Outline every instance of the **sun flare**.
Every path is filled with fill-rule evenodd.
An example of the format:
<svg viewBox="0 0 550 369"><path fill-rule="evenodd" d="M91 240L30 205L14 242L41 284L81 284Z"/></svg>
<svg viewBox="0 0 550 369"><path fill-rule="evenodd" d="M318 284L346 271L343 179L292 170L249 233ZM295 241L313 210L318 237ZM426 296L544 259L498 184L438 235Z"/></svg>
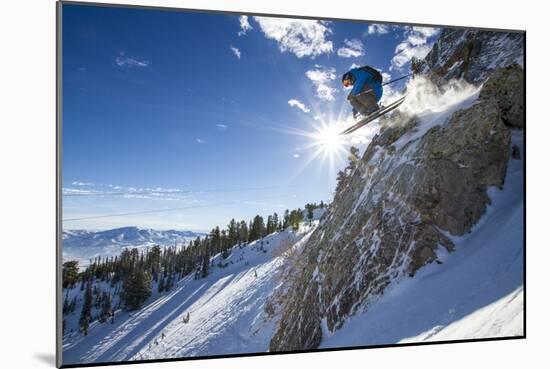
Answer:
<svg viewBox="0 0 550 369"><path fill-rule="evenodd" d="M339 135L339 131L336 125L322 125L319 129L314 135L315 143L322 151L325 156L333 155L337 153L343 149L343 141Z"/></svg>

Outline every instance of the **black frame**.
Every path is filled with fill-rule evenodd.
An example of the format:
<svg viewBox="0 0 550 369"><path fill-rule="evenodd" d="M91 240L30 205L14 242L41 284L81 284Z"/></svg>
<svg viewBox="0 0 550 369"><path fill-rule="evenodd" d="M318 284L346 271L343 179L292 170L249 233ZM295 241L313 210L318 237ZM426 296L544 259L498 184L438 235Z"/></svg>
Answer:
<svg viewBox="0 0 550 369"><path fill-rule="evenodd" d="M124 4L85 2L68 0L58 0L56 4L56 368L73 368L118 365L171 362L229 358L328 352L395 347L420 346L463 343L501 341L527 339L527 309L526 266L527 224L526 219L527 199L526 195L527 181L526 165L527 159L526 132L527 128L526 113L527 92L526 53L526 30L419 23L406 23L400 22L318 16L311 16L247 12L220 10ZM523 157L523 286L524 291L523 310L523 335L517 336L451 340L445 340L433 342L417 342L377 345L322 348L303 350L227 354L173 358L77 364L62 365L62 314L61 310L62 302L62 219L62 128L62 8L64 4L99 7L124 8L177 12L189 12L234 15L261 16L277 18L286 18L333 21L343 21L361 23L369 23L431 27L439 27L514 33L520 33L524 34L523 55L524 83L524 115L523 142L524 146Z"/></svg>

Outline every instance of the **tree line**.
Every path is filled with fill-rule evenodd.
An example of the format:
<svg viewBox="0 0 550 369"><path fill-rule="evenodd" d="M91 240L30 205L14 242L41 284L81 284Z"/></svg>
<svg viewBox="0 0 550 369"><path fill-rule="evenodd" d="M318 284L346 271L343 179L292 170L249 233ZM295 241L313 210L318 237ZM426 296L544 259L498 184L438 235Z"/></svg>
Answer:
<svg viewBox="0 0 550 369"><path fill-rule="evenodd" d="M266 219L258 214L248 222L231 219L225 229L215 226L207 236L199 237L179 247L175 246L162 248L157 245L143 250L124 248L120 255L109 257L97 257L91 261L84 271L80 271L78 261L66 261L62 267L62 285L67 291L63 304L63 315L74 313L76 305L76 297L69 299L68 291L78 286L82 292L83 300L79 323L80 330L86 335L91 322L95 320L114 323L116 309L121 308L128 310L138 310L151 295L155 286L159 292L170 291L177 281L192 273L195 279L206 278L212 265L212 255L221 254L222 259L226 259L234 246L240 246L255 241L275 232L290 228L298 231L300 223L306 219L312 222L315 208L324 208L326 204L307 203L304 209L286 210L282 217L275 213L268 215ZM102 282L111 288L106 291L102 291L97 282ZM117 307L113 306L115 295L119 297Z"/></svg>

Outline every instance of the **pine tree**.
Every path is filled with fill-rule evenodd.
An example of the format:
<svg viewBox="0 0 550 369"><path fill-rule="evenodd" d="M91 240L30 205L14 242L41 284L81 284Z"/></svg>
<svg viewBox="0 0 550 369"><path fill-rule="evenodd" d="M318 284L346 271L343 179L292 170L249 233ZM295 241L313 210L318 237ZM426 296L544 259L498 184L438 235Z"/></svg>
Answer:
<svg viewBox="0 0 550 369"><path fill-rule="evenodd" d="M222 254L222 258L224 258L224 259L228 257L230 253L231 242L229 238L228 233L225 229L221 231L220 242L220 249Z"/></svg>
<svg viewBox="0 0 550 369"><path fill-rule="evenodd" d="M99 320L100 322L104 323L112 314L111 298L110 294L104 291L102 294L101 301L101 307L100 305L101 310Z"/></svg>
<svg viewBox="0 0 550 369"><path fill-rule="evenodd" d="M89 326L91 319L91 311L93 298L92 287L92 283L88 282L86 286L86 290L84 296L84 300L79 321L79 326L84 335L87 335Z"/></svg>
<svg viewBox="0 0 550 369"><path fill-rule="evenodd" d="M210 251L208 247L208 242L205 242L203 248L202 262L200 276L201 274L201 278L203 278L207 277L209 273L210 257Z"/></svg>
<svg viewBox="0 0 550 369"><path fill-rule="evenodd" d="M249 229L246 222L243 219L240 223L239 230L239 241L242 242L246 242L248 241L249 233Z"/></svg>
<svg viewBox="0 0 550 369"><path fill-rule="evenodd" d="M159 245L154 245L148 255L150 259L151 269L151 273L154 281L157 282L158 280L158 275L160 271L160 263L161 259L162 251ZM133 249L136 250L137 252L137 249Z"/></svg>
<svg viewBox="0 0 550 369"><path fill-rule="evenodd" d="M78 297L74 296L70 304L69 310L71 314L72 313L75 311L77 302L77 298Z"/></svg>
<svg viewBox="0 0 550 369"><path fill-rule="evenodd" d="M135 310L140 308L143 303L150 297L152 292L151 281L151 274L142 270L134 270L127 278L124 282L121 297L123 300L126 307L130 310Z"/></svg>
<svg viewBox="0 0 550 369"><path fill-rule="evenodd" d="M285 209L283 220L283 228L285 229L290 226L290 214L288 208L286 211Z"/></svg>
<svg viewBox="0 0 550 369"><path fill-rule="evenodd" d="M210 238L211 244L213 247L214 253L221 250L221 233L220 229L217 225L211 232L210 234Z"/></svg>
<svg viewBox="0 0 550 369"><path fill-rule="evenodd" d="M290 212L289 219L289 224L295 232L296 231L300 228L299 227L300 224L303 220L303 212L301 209L297 209Z"/></svg>
<svg viewBox="0 0 550 369"><path fill-rule="evenodd" d="M279 228L279 217L277 213L275 212L272 216L273 231L277 231Z"/></svg>
<svg viewBox="0 0 550 369"><path fill-rule="evenodd" d="M231 219L227 227L227 235L229 248L235 245L238 241L239 237L238 231L239 225L240 224L235 221L235 219Z"/></svg>
<svg viewBox="0 0 550 369"><path fill-rule="evenodd" d="M164 291L165 287L165 278L163 277L161 277L159 282L158 285L158 292L160 293Z"/></svg>
<svg viewBox="0 0 550 369"><path fill-rule="evenodd" d="M266 234L266 227L263 219L260 215L256 215L253 220L250 228L249 235L249 242L254 241L265 236Z"/></svg>
<svg viewBox="0 0 550 369"><path fill-rule="evenodd" d="M273 219L272 215L269 215L267 219L266 230L266 234L272 234L270 233L274 232Z"/></svg>
<svg viewBox="0 0 550 369"><path fill-rule="evenodd" d="M311 205L307 207L307 217L309 222L311 223L313 219L313 215L314 205Z"/></svg>
<svg viewBox="0 0 550 369"><path fill-rule="evenodd" d="M167 278L165 286L165 291L170 291L172 288L174 284L173 275L172 273L169 273L167 277Z"/></svg>
<svg viewBox="0 0 550 369"><path fill-rule="evenodd" d="M102 303L101 297L102 297L100 289L96 286L94 286L93 293L93 294L95 297L94 304L92 305L96 308L99 308L101 305L101 301Z"/></svg>
<svg viewBox="0 0 550 369"><path fill-rule="evenodd" d="M69 297L68 290L64 299L62 310L63 315L70 313L71 305L69 301Z"/></svg>
<svg viewBox="0 0 550 369"><path fill-rule="evenodd" d="M62 268L62 288L73 288L77 281L78 281L79 265L78 261L68 261L63 263Z"/></svg>

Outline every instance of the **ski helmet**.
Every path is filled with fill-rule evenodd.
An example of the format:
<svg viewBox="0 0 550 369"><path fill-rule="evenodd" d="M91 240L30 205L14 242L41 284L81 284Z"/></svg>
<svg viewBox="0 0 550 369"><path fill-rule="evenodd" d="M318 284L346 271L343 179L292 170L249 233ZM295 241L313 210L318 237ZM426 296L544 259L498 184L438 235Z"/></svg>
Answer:
<svg viewBox="0 0 550 369"><path fill-rule="evenodd" d="M347 72L343 74L342 79L342 83L345 80L349 79L349 80L353 81L353 74L351 72Z"/></svg>

